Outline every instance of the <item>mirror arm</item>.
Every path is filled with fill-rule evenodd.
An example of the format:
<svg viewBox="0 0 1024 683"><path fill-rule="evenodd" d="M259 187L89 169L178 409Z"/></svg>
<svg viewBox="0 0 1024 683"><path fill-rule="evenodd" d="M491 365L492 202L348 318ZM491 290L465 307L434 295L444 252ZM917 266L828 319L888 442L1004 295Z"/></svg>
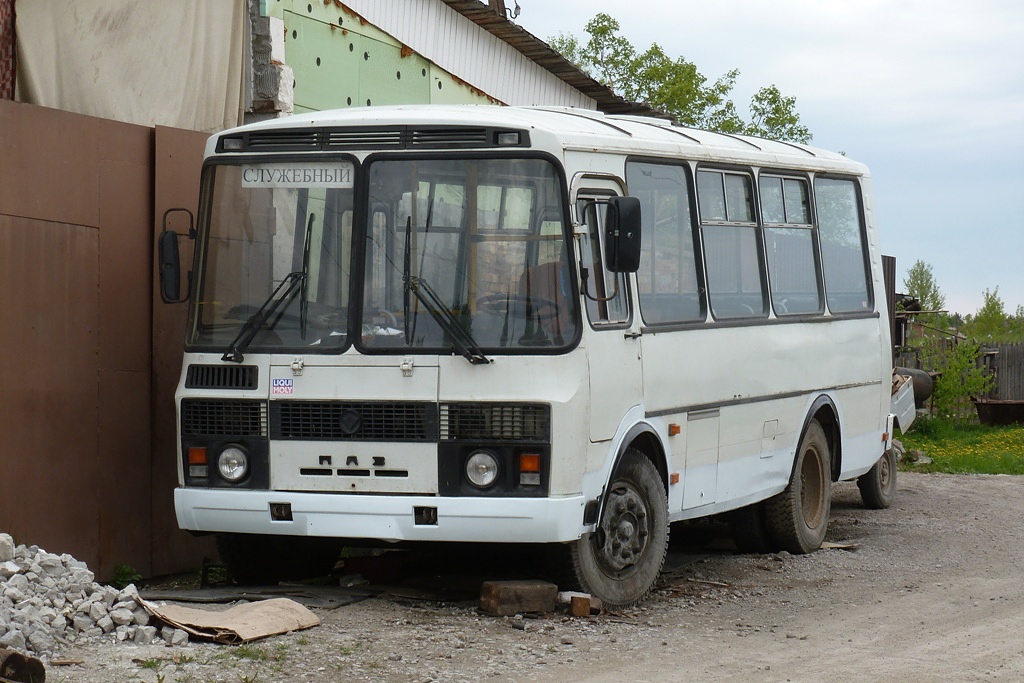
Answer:
<svg viewBox="0 0 1024 683"><path fill-rule="evenodd" d="M619 276L613 279L614 284L612 294L606 297L600 297L593 295L589 292L589 269L581 266L580 270L581 290L586 298L595 302L602 303L610 301L619 295Z"/></svg>

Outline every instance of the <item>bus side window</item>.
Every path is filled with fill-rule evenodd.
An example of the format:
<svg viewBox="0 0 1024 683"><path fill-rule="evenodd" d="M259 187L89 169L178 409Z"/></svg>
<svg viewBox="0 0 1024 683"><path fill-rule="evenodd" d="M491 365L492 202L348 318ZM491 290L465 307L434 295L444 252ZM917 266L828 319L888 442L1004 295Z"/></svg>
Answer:
<svg viewBox="0 0 1024 683"><path fill-rule="evenodd" d="M593 199L598 198L597 192L585 198L581 195L577 202L577 210L581 223L587 226L587 231L581 240L581 265L588 273L587 283L581 283L581 288L590 294L586 298L587 312L592 325L629 323L629 315L627 275L623 273L610 273L605 270L603 260L602 236L607 209L607 204L594 203Z"/></svg>
<svg viewBox="0 0 1024 683"><path fill-rule="evenodd" d="M753 189L750 175L746 173L702 169L697 171L697 191L708 283L708 292L712 313L716 319L764 317L768 312L764 270L761 253L760 236L753 209Z"/></svg>
<svg viewBox="0 0 1024 683"><path fill-rule="evenodd" d="M646 324L666 324L704 321L706 308L703 299L691 214L691 197L689 177L685 166L660 163L631 162L625 167L630 194L639 198L642 206L642 257L637 279L641 314Z"/></svg>
<svg viewBox="0 0 1024 683"><path fill-rule="evenodd" d="M772 305L777 316L818 314L823 311L815 246L807 179L762 174L759 179L762 218L764 225L764 236Z"/></svg>
<svg viewBox="0 0 1024 683"><path fill-rule="evenodd" d="M831 313L848 313L871 311L874 304L867 274L867 246L865 241L863 216L858 189L852 180L819 177L815 180L814 187L819 229L819 235L827 304Z"/></svg>

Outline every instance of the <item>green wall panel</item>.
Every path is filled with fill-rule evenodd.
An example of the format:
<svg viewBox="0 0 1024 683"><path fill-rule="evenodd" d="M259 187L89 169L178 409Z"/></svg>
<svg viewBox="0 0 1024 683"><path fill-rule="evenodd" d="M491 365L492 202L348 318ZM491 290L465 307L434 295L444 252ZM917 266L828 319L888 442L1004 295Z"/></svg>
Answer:
<svg viewBox="0 0 1024 683"><path fill-rule="evenodd" d="M436 65L431 64L430 73L430 97L429 102L435 104L497 104L484 94L455 79L450 73Z"/></svg>
<svg viewBox="0 0 1024 683"><path fill-rule="evenodd" d="M359 74L360 105L423 104L430 102L430 63L413 53L403 57L401 49L370 38L363 38L364 49Z"/></svg>
<svg viewBox="0 0 1024 683"><path fill-rule="evenodd" d="M364 37L350 31L343 31L322 22L289 12L284 15L286 34L286 61L294 72L295 84L294 100L296 107L318 110L358 105L360 97L359 86Z"/></svg>
<svg viewBox="0 0 1024 683"><path fill-rule="evenodd" d="M265 0L264 12L283 19L285 26L285 60L295 73L294 108L296 113L354 106L433 103L456 104L466 103L496 104L484 94L473 89L427 59L406 49L395 39L369 24L365 24L333 5L292 0Z"/></svg>

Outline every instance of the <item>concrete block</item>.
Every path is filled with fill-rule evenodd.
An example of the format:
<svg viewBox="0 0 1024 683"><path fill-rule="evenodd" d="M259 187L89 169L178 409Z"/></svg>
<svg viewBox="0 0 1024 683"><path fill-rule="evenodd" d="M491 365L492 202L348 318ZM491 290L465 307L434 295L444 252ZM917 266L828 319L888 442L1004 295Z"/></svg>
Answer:
<svg viewBox="0 0 1024 683"><path fill-rule="evenodd" d="M480 608L483 612L498 616L509 616L521 613L538 612L550 612L554 610L558 589L556 585L541 581L487 581L482 584L480 598Z"/></svg>
<svg viewBox="0 0 1024 683"><path fill-rule="evenodd" d="M15 545L13 539L9 534L4 533L0 535L0 562L5 562L12 561L15 556Z"/></svg>

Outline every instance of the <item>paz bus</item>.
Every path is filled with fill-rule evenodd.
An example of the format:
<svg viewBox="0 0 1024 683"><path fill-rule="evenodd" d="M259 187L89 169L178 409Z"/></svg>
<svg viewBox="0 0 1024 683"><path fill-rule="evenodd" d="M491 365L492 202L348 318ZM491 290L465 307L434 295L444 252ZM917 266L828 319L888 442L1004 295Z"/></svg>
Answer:
<svg viewBox="0 0 1024 683"><path fill-rule="evenodd" d="M890 337L869 172L844 156L803 145L683 128L662 120L571 109L462 106L399 106L303 114L240 127L214 135L207 144L188 293L179 295L178 235L168 231L159 238L162 294L167 301L189 299L183 370L176 394L179 435L176 516L181 529L215 533L231 573L252 580L272 580L297 569L332 568L341 546L360 543L445 542L539 544L563 565L572 583L614 607L637 604L651 591L662 567L673 522L721 514L742 550L808 553L820 547L828 526L832 482L856 479L868 507L887 507L895 492Z"/></svg>

